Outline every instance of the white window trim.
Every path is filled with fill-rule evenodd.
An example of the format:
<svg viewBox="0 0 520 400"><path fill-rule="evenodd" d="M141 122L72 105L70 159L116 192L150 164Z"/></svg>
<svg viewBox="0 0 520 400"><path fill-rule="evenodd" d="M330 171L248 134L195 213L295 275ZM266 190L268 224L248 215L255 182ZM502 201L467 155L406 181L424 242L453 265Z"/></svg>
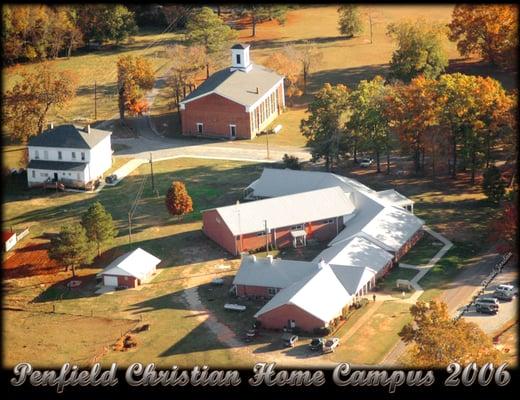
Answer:
<svg viewBox="0 0 520 400"><path fill-rule="evenodd" d="M229 129L230 137L232 138L236 138L237 136L237 129L236 124L229 124ZM232 130L233 126L235 130L235 134L233 137Z"/></svg>
<svg viewBox="0 0 520 400"><path fill-rule="evenodd" d="M204 124L200 122L197 122L196 125L197 129L197 133L201 134L204 133ZM201 128L200 132L199 130L199 125Z"/></svg>

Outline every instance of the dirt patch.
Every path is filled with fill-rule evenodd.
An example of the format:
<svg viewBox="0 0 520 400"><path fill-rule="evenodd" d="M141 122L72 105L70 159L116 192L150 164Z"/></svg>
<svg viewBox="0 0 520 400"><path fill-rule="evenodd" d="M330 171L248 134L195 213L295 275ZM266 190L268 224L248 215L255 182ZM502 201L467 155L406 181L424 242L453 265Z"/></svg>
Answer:
<svg viewBox="0 0 520 400"><path fill-rule="evenodd" d="M128 334L126 334L118 339L116 343L114 344L113 349L115 351L128 351L129 349L136 348L137 346L137 342L134 335Z"/></svg>
<svg viewBox="0 0 520 400"><path fill-rule="evenodd" d="M32 242L22 248L16 249L12 255L7 259L3 265L5 279L22 278L31 276L55 274L60 271L64 270L64 266L55 261L50 259L48 254L49 244Z"/></svg>

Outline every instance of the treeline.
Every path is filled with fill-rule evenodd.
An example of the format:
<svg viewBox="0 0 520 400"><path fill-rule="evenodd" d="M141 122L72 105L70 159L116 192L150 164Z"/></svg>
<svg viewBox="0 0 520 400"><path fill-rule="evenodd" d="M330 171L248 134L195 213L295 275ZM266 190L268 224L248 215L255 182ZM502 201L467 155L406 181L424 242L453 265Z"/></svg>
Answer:
<svg viewBox="0 0 520 400"><path fill-rule="evenodd" d="M373 155L376 159L377 171L382 172L382 165L386 163L386 173L390 172L390 154L399 148L404 154L412 154L414 173L425 173L428 167L434 180L441 168L456 179L457 172L470 171L472 184L479 169L490 167L494 162L493 149L499 144L503 145L513 158L517 154L516 135L516 121L517 103L516 94L508 95L497 80L487 77L473 76L456 73L442 75L437 79L418 76L408 83L398 82L389 84L380 75L371 80L362 80L353 91L343 84L334 85L325 84L308 107L309 117L301 121L301 132L308 140L314 160L324 159L327 169L331 170L342 161L352 158L356 161L360 153Z"/></svg>
<svg viewBox="0 0 520 400"><path fill-rule="evenodd" d="M82 47L88 47L93 43L103 44L109 41L119 43L138 31L133 13L124 6L115 4L79 5L4 5L2 9L4 64L11 64L18 62L53 59L59 56L65 56L70 57L73 51Z"/></svg>

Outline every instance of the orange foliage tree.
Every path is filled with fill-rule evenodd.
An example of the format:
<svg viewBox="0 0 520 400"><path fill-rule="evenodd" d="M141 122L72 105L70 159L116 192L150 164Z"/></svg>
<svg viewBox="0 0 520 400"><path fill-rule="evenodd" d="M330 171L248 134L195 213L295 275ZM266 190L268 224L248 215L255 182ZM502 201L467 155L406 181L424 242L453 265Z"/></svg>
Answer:
<svg viewBox="0 0 520 400"><path fill-rule="evenodd" d="M490 233L490 239L499 243L498 250L504 252L511 251L516 252L517 250L515 243L517 232L518 211L516 201L504 203L501 214L498 219L496 219L492 226Z"/></svg>
<svg viewBox="0 0 520 400"><path fill-rule="evenodd" d="M480 5L470 4L463 4L455 6L449 26L450 30L449 39L457 42L458 51L464 56L479 55L486 60L501 67L514 66L516 62L516 56L518 44L518 10L517 5L509 4L497 4L493 5L485 4Z"/></svg>
<svg viewBox="0 0 520 400"><path fill-rule="evenodd" d="M286 92L285 91L286 96L292 99L302 94L302 84L301 80L302 74L302 65L295 59L291 57L285 52L276 52L271 54L265 65L267 67L275 71L279 74L285 76Z"/></svg>
<svg viewBox="0 0 520 400"><path fill-rule="evenodd" d="M193 211L193 203L191 198L188 193L184 183L180 181L173 181L166 195L165 204L167 209L170 214L174 216L181 217L186 214Z"/></svg>
<svg viewBox="0 0 520 400"><path fill-rule="evenodd" d="M120 57L117 62L118 83L118 99L120 119L123 120L125 112L138 113L140 109L142 111L146 101L144 98L146 91L152 89L155 81L154 72L152 66L149 61L142 57L134 57L129 55Z"/></svg>

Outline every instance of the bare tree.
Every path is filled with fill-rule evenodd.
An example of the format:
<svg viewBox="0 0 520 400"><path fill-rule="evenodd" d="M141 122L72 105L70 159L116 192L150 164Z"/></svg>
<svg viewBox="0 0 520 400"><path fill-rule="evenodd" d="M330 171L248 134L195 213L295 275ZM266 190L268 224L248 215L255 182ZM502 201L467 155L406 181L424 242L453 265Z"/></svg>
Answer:
<svg viewBox="0 0 520 400"><path fill-rule="evenodd" d="M307 40L303 42L303 45L297 48L293 46L287 46L285 50L289 57L297 60L302 63L303 86L303 94L306 93L308 78L311 71L314 67L322 55L322 53L319 49L316 44Z"/></svg>

